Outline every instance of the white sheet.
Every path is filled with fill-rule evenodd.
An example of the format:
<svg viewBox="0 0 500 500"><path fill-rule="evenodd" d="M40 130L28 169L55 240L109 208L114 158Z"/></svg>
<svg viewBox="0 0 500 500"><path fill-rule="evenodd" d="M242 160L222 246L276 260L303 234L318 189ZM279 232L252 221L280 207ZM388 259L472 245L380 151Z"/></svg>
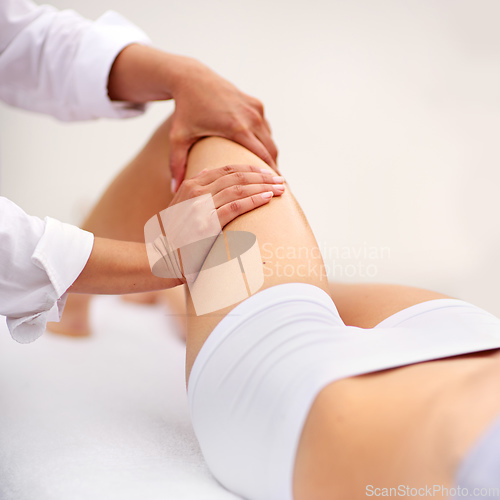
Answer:
<svg viewBox="0 0 500 500"><path fill-rule="evenodd" d="M169 316L164 308L141 306L122 302L116 297L95 298L92 309L92 322L95 333L89 338L75 340L47 333L31 345L19 345L10 338L4 320L0 316L0 500L7 500L185 500L234 500L238 498L221 487L210 474L201 454L190 423L184 381L184 344L175 334L175 318Z"/></svg>

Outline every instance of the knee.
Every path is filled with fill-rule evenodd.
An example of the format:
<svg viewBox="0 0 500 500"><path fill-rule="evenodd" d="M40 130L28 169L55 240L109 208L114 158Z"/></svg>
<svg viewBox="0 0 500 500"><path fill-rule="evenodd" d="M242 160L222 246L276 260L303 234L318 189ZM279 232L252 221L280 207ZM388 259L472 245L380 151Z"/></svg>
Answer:
<svg viewBox="0 0 500 500"><path fill-rule="evenodd" d="M188 156L186 177L191 177L203 169L213 169L229 165L246 164L253 165L262 168L268 167L261 159L244 147L234 142L224 138L212 136L203 138L197 141L191 148Z"/></svg>

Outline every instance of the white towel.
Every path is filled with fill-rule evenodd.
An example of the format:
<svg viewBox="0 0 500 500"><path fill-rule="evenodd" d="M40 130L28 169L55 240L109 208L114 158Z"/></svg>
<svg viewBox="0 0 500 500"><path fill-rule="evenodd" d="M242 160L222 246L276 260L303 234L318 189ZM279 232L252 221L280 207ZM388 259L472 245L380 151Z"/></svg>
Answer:
<svg viewBox="0 0 500 500"><path fill-rule="evenodd" d="M13 341L8 333L4 320L0 316L0 500L199 500L234 500L240 498L223 489L208 471L192 429L188 413L184 377L185 345L175 333L175 319L162 307L142 306L123 302L115 297L99 297L93 301L91 318L95 334L89 338L73 339L47 333L31 345L20 345Z"/></svg>

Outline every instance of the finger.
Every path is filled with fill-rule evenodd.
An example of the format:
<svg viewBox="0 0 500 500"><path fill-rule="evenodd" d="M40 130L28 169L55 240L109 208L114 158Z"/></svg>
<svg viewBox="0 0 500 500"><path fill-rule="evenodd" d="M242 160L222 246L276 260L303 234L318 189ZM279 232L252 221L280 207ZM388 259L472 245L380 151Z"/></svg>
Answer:
<svg viewBox="0 0 500 500"><path fill-rule="evenodd" d="M264 115L264 106L262 102L258 99L254 97L247 95L247 99L249 100L249 103L259 115L263 117Z"/></svg>
<svg viewBox="0 0 500 500"><path fill-rule="evenodd" d="M278 155L278 151L276 146L272 138L269 130L265 126L263 122L260 129L256 129L254 132L256 136L262 143L266 148L271 155L276 164L277 157Z"/></svg>
<svg viewBox="0 0 500 500"><path fill-rule="evenodd" d="M237 134L233 139L234 141L240 144L255 154L260 158L268 165L275 169L276 169L276 164L270 153L263 144L252 132L247 131Z"/></svg>
<svg viewBox="0 0 500 500"><path fill-rule="evenodd" d="M217 209L217 213L221 224L223 227L240 215L266 204L273 198L273 191L267 191L267 192L255 195L239 200L233 201L224 205Z"/></svg>
<svg viewBox="0 0 500 500"><path fill-rule="evenodd" d="M268 120L264 117L263 122L263 123L265 127L269 133L270 134L272 134L272 132L270 124Z"/></svg>
<svg viewBox="0 0 500 500"><path fill-rule="evenodd" d="M243 164L238 165L229 165L210 170L205 169L192 178L196 178L198 183L204 186L212 183L218 179L227 175L233 174L237 172L251 172L260 173L262 168L251 165Z"/></svg>
<svg viewBox="0 0 500 500"><path fill-rule="evenodd" d="M237 171L231 174L219 178L209 185L205 186L213 196L225 189L236 186L241 186L241 187L254 184L264 184L271 185L284 183L284 178L273 174L276 172L260 170L262 171L258 173L254 172L243 172Z"/></svg>
<svg viewBox="0 0 500 500"><path fill-rule="evenodd" d="M221 191L214 195L213 199L215 207L218 208L234 201L243 199L255 195L271 191L273 192L273 196L281 196L285 190L285 186L282 184L252 184L244 186L237 184Z"/></svg>

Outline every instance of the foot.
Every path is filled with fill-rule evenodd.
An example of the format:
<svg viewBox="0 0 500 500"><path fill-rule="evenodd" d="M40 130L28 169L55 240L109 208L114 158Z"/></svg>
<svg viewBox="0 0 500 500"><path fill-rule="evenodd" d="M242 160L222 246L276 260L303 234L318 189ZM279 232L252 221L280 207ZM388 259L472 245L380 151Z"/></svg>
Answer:
<svg viewBox="0 0 500 500"><path fill-rule="evenodd" d="M53 333L76 337L80 337L89 336L91 333L89 319L89 311L90 301L92 296L84 294L70 294L68 297L62 318L59 322L49 322L47 325L47 329Z"/></svg>

